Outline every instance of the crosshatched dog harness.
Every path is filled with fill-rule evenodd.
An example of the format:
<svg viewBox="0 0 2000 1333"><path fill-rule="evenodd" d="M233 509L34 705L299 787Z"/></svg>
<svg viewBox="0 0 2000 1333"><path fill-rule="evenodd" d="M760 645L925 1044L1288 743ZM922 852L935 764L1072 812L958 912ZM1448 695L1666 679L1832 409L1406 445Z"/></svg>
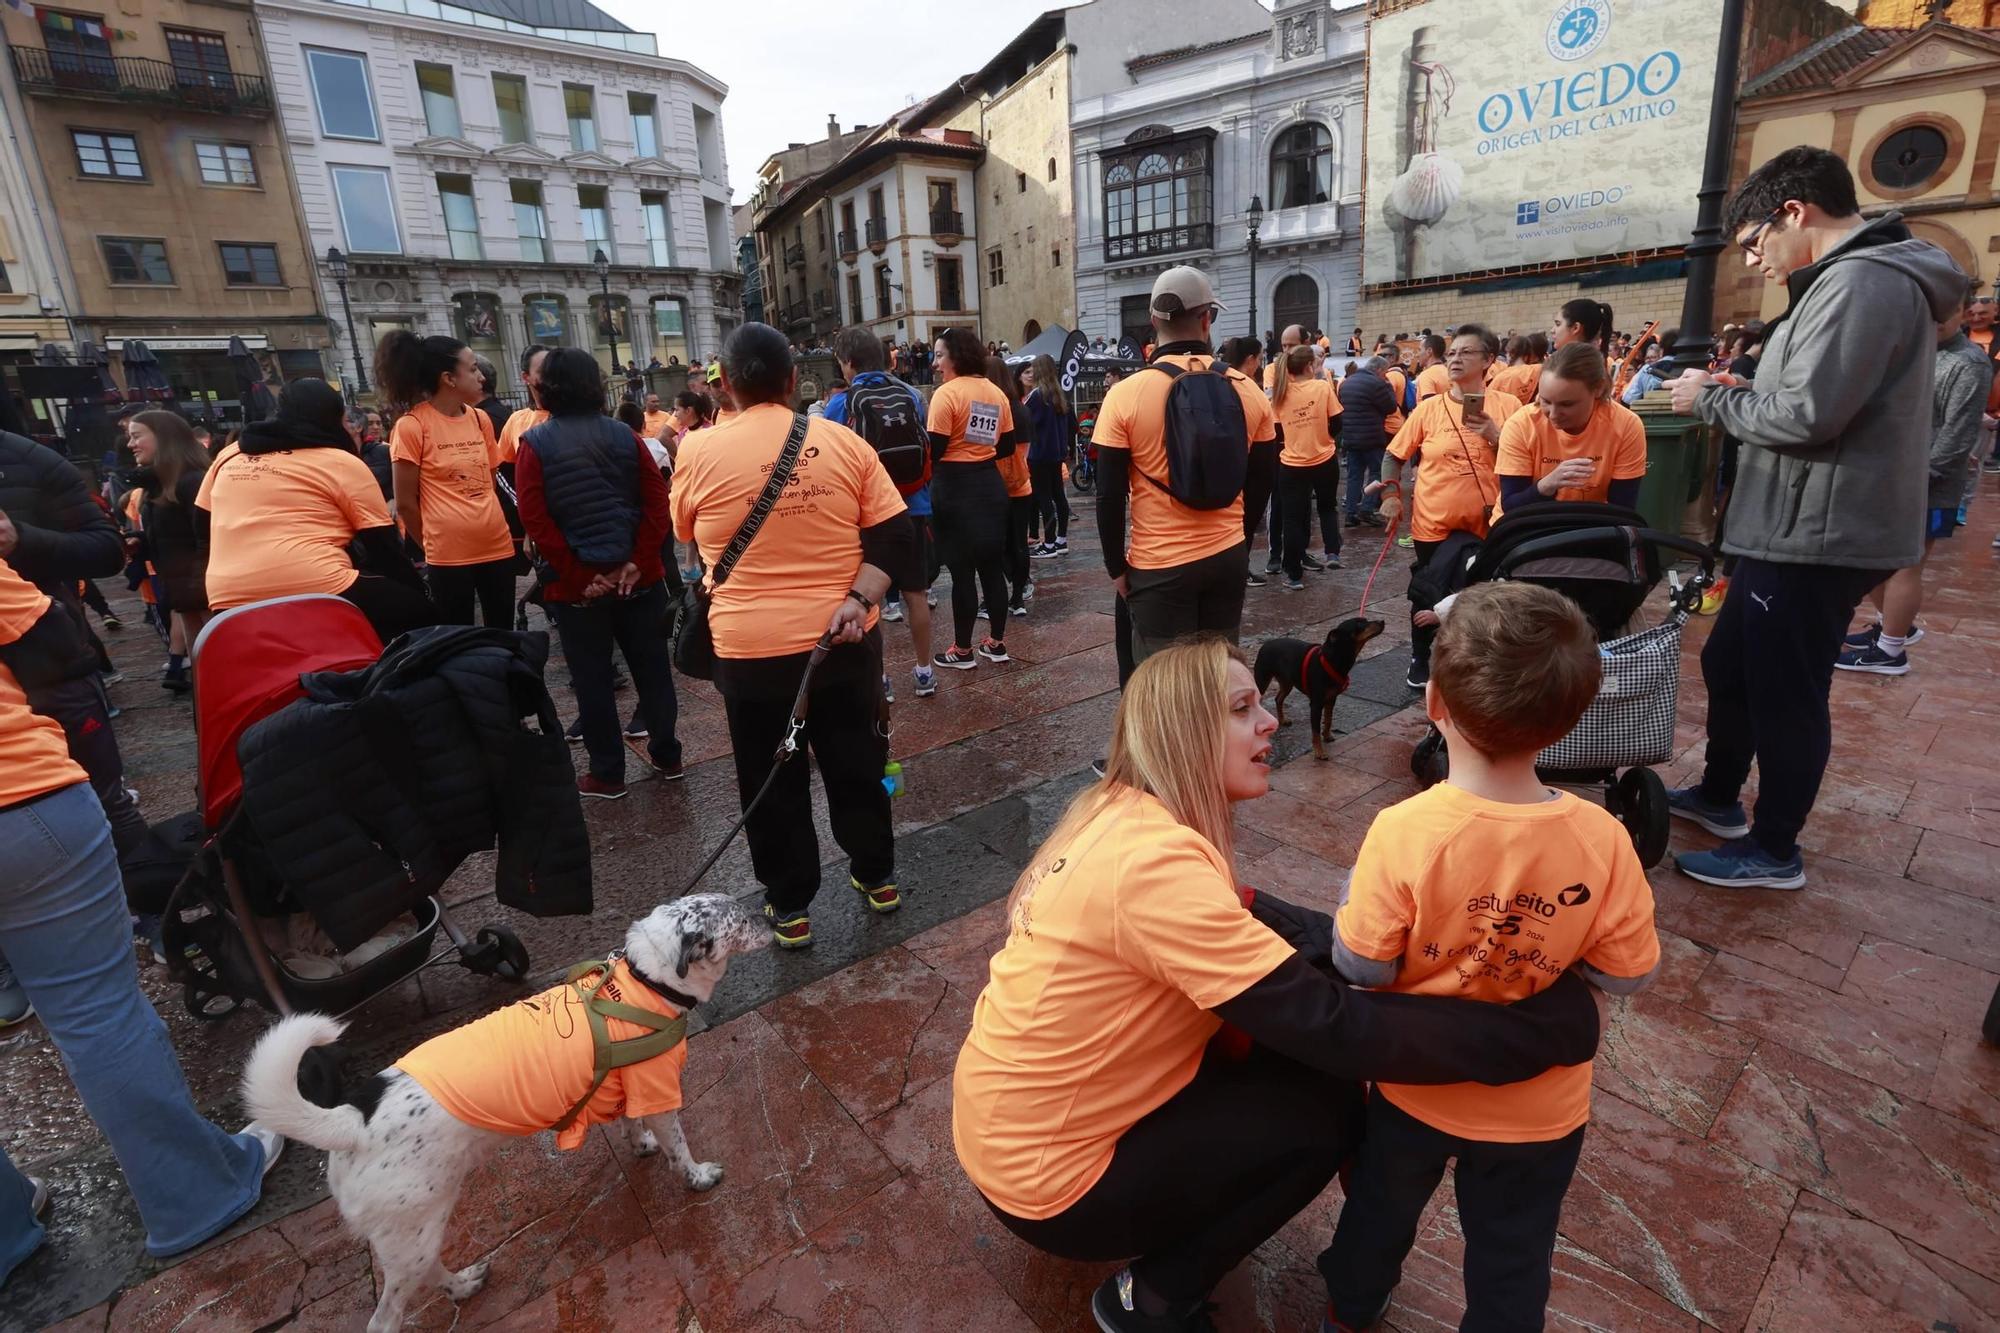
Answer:
<svg viewBox="0 0 2000 1333"><path fill-rule="evenodd" d="M571 967L564 982L577 990L590 1030L593 1047L593 1079L588 1089L553 1128L560 1133L579 1117L613 1070L650 1060L671 1051L685 1040L687 1024L686 1013L671 1018L609 998L601 993L613 975L618 956L601 960L589 960ZM609 1036L607 1021L611 1017L653 1030L643 1035L615 1040Z"/></svg>

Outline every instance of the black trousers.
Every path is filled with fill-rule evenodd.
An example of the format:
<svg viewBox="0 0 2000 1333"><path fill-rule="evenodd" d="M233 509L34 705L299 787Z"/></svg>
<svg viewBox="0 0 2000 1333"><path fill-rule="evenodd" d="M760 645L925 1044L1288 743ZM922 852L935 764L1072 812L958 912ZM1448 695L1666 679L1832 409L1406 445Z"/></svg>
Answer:
<svg viewBox="0 0 2000 1333"><path fill-rule="evenodd" d="M1132 1259L1131 1273L1145 1288L1173 1305L1199 1299L1321 1192L1356 1144L1364 1104L1359 1087L1255 1047L1240 1064L1209 1057L1186 1087L1125 1132L1104 1175L1073 1205L1048 1219L1026 1220L993 1208L1002 1224L1032 1246L1062 1258L1088 1263Z"/></svg>
<svg viewBox="0 0 2000 1333"><path fill-rule="evenodd" d="M1114 595L1114 647L1119 673L1119 687L1122 691L1137 666L1133 644L1132 618L1127 598Z"/></svg>
<svg viewBox="0 0 2000 1333"><path fill-rule="evenodd" d="M1216 554L1178 566L1155 570L1130 569L1128 573L1128 600L1132 622L1135 661L1139 663L1180 637L1201 633L1218 633L1234 643L1239 639L1246 584L1247 544L1240 543Z"/></svg>
<svg viewBox="0 0 2000 1333"><path fill-rule="evenodd" d="M1855 607L1886 571L1776 563L1745 557L1739 559L1728 591L1700 660L1708 697L1706 769L1700 786L1703 799L1725 803L1736 801L1754 760L1759 772L1759 791L1751 835L1770 855L1785 860L1794 854L1798 835L1812 810L1830 753L1831 725L1828 701L1835 660Z"/></svg>
<svg viewBox="0 0 2000 1333"><path fill-rule="evenodd" d="M1550 1141L1518 1143L1471 1141L1450 1136L1412 1117L1377 1094L1368 1099L1366 1134L1347 1180L1346 1196L1333 1241L1318 1259L1335 1319L1359 1328L1400 1280L1403 1261L1414 1243L1421 1215L1443 1176L1447 1161L1455 1159L1454 1188L1465 1248L1462 1265L1466 1306L1459 1333L1533 1333L1543 1328L1561 1205L1579 1160L1584 1128Z"/></svg>
<svg viewBox="0 0 2000 1333"><path fill-rule="evenodd" d="M1412 662L1428 666L1437 630L1437 626L1417 627L1412 623ZM1440 545L1442 541L1413 541L1414 560L1412 566L1413 574L1427 566ZM1413 618L1418 607L1413 604L1411 612Z"/></svg>
<svg viewBox="0 0 2000 1333"><path fill-rule="evenodd" d="M1282 510L1282 564L1287 575L1296 579L1303 574L1302 558L1310 545L1311 513L1316 506L1319 517L1324 548L1329 554L1336 554L1342 549L1339 460L1336 455L1313 467L1297 467L1280 464L1278 489Z"/></svg>
<svg viewBox="0 0 2000 1333"><path fill-rule="evenodd" d="M425 573L431 596L438 609L441 624L473 625L475 602L485 627L508 629L513 626L515 578L512 557L463 566L427 565Z"/></svg>
<svg viewBox="0 0 2000 1333"><path fill-rule="evenodd" d="M407 584L382 576L363 573L339 595L358 607L368 619L385 645L405 632L441 623L437 606L422 592Z"/></svg>
<svg viewBox="0 0 2000 1333"><path fill-rule="evenodd" d="M1025 587L1030 580L1029 539L1035 522L1036 502L1032 496L1009 497L1006 557L1006 570L1010 593L1010 605L1022 603Z"/></svg>
<svg viewBox="0 0 2000 1333"><path fill-rule="evenodd" d="M638 716L650 731L648 749L654 763L668 769L681 763L681 745L676 736L677 700L665 621L671 607L665 583L657 583L630 598L605 597L589 603L548 603L572 678L591 775L613 784L624 780L626 748L622 740L614 692L613 644L622 652L638 695Z"/></svg>
<svg viewBox="0 0 2000 1333"><path fill-rule="evenodd" d="M104 595L93 580L82 580L81 585L81 596L84 603L103 618L111 618L113 614Z"/></svg>
<svg viewBox="0 0 2000 1333"><path fill-rule="evenodd" d="M1071 512L1064 487L1061 460L1051 460L1046 462L1030 462L1030 472L1039 530L1046 541L1066 537Z"/></svg>
<svg viewBox="0 0 2000 1333"><path fill-rule="evenodd" d="M889 749L879 725L882 650L879 633L873 631L863 643L833 648L816 674L800 741L820 770L834 839L850 859L852 876L869 886L894 879L894 847L889 794L881 783ZM806 910L820 884L820 855L813 819L808 768L804 754L794 754L745 825L753 869L772 909L781 917ZM719 678L736 768L740 802L747 806L761 788L789 724L791 705L806 655L799 654L787 688L783 679L766 676L762 687L745 694Z"/></svg>
<svg viewBox="0 0 2000 1333"><path fill-rule="evenodd" d="M932 486L932 524L941 562L952 574L952 607L954 631L953 646L971 649L975 644L974 635L982 586L993 639L1004 641L1007 607L1006 559L1010 504L1005 485L994 463L940 463L934 467Z"/></svg>

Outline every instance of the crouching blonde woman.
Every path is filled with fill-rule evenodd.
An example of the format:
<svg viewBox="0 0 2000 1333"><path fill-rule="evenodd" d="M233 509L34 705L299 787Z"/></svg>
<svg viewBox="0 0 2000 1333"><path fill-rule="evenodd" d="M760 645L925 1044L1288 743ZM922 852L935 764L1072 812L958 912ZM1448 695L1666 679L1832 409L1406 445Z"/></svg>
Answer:
<svg viewBox="0 0 2000 1333"><path fill-rule="evenodd" d="M1005 1226L1031 1245L1068 1260L1128 1263L1093 1293L1092 1316L1106 1331L1211 1329L1209 1295L1219 1280L1321 1192L1364 1133L1361 1080L1506 1083L1589 1058L1596 1045L1597 1013L1583 986L1563 983L1513 1007L1351 990L1321 971L1330 948L1330 918L1239 889L1233 862L1232 805L1267 792L1276 726L1241 655L1219 638L1184 641L1152 655L1132 675L1118 707L1104 779L1079 794L1011 891L1008 938L994 957L954 1074L954 1140L963 1168ZM1250 1045L1211 1042L1226 1022L1250 1036Z"/></svg>

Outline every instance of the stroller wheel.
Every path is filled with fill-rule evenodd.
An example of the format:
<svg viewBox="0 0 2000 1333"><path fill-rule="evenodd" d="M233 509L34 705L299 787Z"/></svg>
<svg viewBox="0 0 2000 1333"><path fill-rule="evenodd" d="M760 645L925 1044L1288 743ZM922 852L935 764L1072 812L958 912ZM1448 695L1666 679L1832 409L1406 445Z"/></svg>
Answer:
<svg viewBox="0 0 2000 1333"><path fill-rule="evenodd" d="M1611 792L1615 802L1607 802L1628 831L1642 866L1650 868L1660 863L1667 853L1670 825L1670 811L1665 787L1661 778L1649 768L1635 766L1620 776Z"/></svg>
<svg viewBox="0 0 2000 1333"><path fill-rule="evenodd" d="M469 970L511 981L522 981L528 976L529 956L525 947L511 930L503 926L486 926L479 929L470 948L461 951L462 962Z"/></svg>
<svg viewBox="0 0 2000 1333"><path fill-rule="evenodd" d="M1432 727L1414 748L1410 761L1411 772L1420 787L1427 789L1448 777L1449 759L1445 739L1436 729Z"/></svg>
<svg viewBox="0 0 2000 1333"><path fill-rule="evenodd" d="M192 983L185 983L183 989L184 1007L191 1016L203 1022L220 1022L231 1016L241 1007L242 1001L238 998L223 992L209 991Z"/></svg>
<svg viewBox="0 0 2000 1333"><path fill-rule="evenodd" d="M2000 1046L2000 987L1997 986L1985 1017L1982 1030L1985 1040L1990 1044Z"/></svg>

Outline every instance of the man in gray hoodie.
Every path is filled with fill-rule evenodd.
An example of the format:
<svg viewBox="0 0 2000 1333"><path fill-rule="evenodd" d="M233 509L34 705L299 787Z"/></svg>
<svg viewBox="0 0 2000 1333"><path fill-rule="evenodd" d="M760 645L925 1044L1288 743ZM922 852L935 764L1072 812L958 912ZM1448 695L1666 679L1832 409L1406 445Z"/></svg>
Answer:
<svg viewBox="0 0 2000 1333"><path fill-rule="evenodd" d="M1912 238L1894 212L1873 220L1861 217L1851 173L1838 155L1802 145L1782 152L1750 175L1729 202L1724 227L1749 264L1788 289L1788 310L1768 327L1755 386L1741 386L1692 369L1671 384L1674 408L1721 428L1743 444L1722 549L1738 557L1735 575L1701 659L1708 700L1706 769L1701 784L1669 793L1673 812L1727 839L1719 848L1676 857L1683 874L1729 887L1802 888L1806 878L1797 840L1815 800L1831 747L1828 697L1836 656L1857 603L1887 573L1922 559L1937 326L1961 308L1967 278L1942 250ZM1761 778L1754 826L1737 799L1755 761Z"/></svg>

